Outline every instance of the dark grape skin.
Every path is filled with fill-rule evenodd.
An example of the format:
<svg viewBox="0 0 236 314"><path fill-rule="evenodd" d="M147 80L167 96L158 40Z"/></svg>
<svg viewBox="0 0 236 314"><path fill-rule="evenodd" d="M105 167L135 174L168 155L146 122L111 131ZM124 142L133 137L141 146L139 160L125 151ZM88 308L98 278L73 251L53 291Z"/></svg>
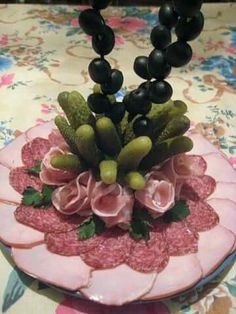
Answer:
<svg viewBox="0 0 236 314"><path fill-rule="evenodd" d="M94 93L89 95L87 100L88 106L91 110L92 111L97 114L101 114L109 111L111 106L109 99L104 95L99 93Z"/></svg>
<svg viewBox="0 0 236 314"><path fill-rule="evenodd" d="M107 116L112 120L114 124L118 124L123 118L125 114L125 106L123 102L116 102L112 104L109 110L106 114L106 116Z"/></svg>
<svg viewBox="0 0 236 314"><path fill-rule="evenodd" d="M94 35L92 38L92 46L94 50L97 54L102 55L102 56L107 55L111 52L115 45L115 36L113 31L109 26L105 25L103 30L102 33Z"/></svg>
<svg viewBox="0 0 236 314"><path fill-rule="evenodd" d="M125 96L123 101L126 107L126 109L131 115L142 114L147 114L150 110L152 105L150 100L148 91L144 89L137 89L135 90L134 90L127 95Z"/></svg>
<svg viewBox="0 0 236 314"><path fill-rule="evenodd" d="M149 72L148 71L148 58L145 56L139 56L135 59L133 68L136 74L142 78L146 80L150 80L151 78L151 76Z"/></svg>
<svg viewBox="0 0 236 314"><path fill-rule="evenodd" d="M189 41L193 40L197 38L201 32L204 26L204 17L202 13L200 12L198 12L194 17L190 18L180 18L176 26L175 31L178 38L179 39L185 41Z"/></svg>
<svg viewBox="0 0 236 314"><path fill-rule="evenodd" d="M156 49L154 49L150 54L148 60L148 67L149 71L153 78L155 78L159 80L163 79L169 75L171 71L171 67L167 62L165 57L165 53L163 51Z"/></svg>
<svg viewBox="0 0 236 314"><path fill-rule="evenodd" d="M90 0L91 6L95 9L99 10L104 9L108 6L111 1L112 0Z"/></svg>
<svg viewBox="0 0 236 314"><path fill-rule="evenodd" d="M174 67L180 67L186 65L191 60L192 56L192 49L190 45L183 41L178 41L172 44L167 48L166 55L167 62Z"/></svg>
<svg viewBox="0 0 236 314"><path fill-rule="evenodd" d="M161 50L166 48L171 42L171 33L169 29L165 26L163 25L159 25L155 27L152 30L150 37L152 45L157 49L159 49Z"/></svg>
<svg viewBox="0 0 236 314"><path fill-rule="evenodd" d="M99 12L94 9L89 9L82 11L79 15L79 24L80 26L86 34L93 36L97 34L102 33L105 25L104 21L102 17Z"/></svg>
<svg viewBox="0 0 236 314"><path fill-rule="evenodd" d="M133 130L135 135L138 136L147 136L151 134L152 129L151 120L144 116L141 116L136 119L133 124Z"/></svg>
<svg viewBox="0 0 236 314"><path fill-rule="evenodd" d="M178 12L181 17L192 17L196 15L201 9L201 8L203 1L204 0L173 0L174 6L177 12Z"/></svg>
<svg viewBox="0 0 236 314"><path fill-rule="evenodd" d="M111 70L111 74L109 80L103 84L101 86L102 92L105 94L114 94L119 91L122 86L124 79L122 72L116 69L112 69L114 70Z"/></svg>
<svg viewBox="0 0 236 314"><path fill-rule="evenodd" d="M178 19L178 15L175 11L173 6L170 4L168 3L166 3L162 5L159 11L159 20L161 24L166 26L166 27L170 29L174 27L175 27L176 23L177 25Z"/></svg>
<svg viewBox="0 0 236 314"><path fill-rule="evenodd" d="M94 59L90 62L88 70L89 70L89 74L92 80L97 83L101 84L104 83L109 80L111 73L111 68L109 63L104 59L100 58L95 58L97 59Z"/></svg>
<svg viewBox="0 0 236 314"><path fill-rule="evenodd" d="M150 100L154 103L160 104L168 101L171 97L173 93L172 87L171 86L168 82L164 81L153 81L151 85L149 90L149 94Z"/></svg>

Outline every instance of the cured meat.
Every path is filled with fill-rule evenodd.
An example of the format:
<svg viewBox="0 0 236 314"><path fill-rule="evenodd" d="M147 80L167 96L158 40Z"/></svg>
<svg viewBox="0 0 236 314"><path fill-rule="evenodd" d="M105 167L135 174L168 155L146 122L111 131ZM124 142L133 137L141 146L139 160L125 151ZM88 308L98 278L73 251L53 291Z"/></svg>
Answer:
<svg viewBox="0 0 236 314"><path fill-rule="evenodd" d="M0 163L7 167L12 168L12 167L23 166L22 160L21 157L21 150L23 146L27 143L26 138L24 134L23 134L19 136L10 143L7 146L0 150Z"/></svg>
<svg viewBox="0 0 236 314"><path fill-rule="evenodd" d="M189 131L188 136L193 140L194 146L193 144L193 149L188 153L191 154L202 155L217 152L219 152L217 148L208 141L205 137L200 134L196 133L195 134L190 132Z"/></svg>
<svg viewBox="0 0 236 314"><path fill-rule="evenodd" d="M209 205L212 206L218 215L219 217L219 224L231 231L236 235L236 203L226 199L212 199L208 201Z"/></svg>
<svg viewBox="0 0 236 314"><path fill-rule="evenodd" d="M17 222L14 216L14 212L16 207L15 205L8 205L0 202L0 240L7 245L17 247L26 248L30 248L36 245L40 244L44 242L44 235L43 233L26 226L22 224Z"/></svg>
<svg viewBox="0 0 236 314"><path fill-rule="evenodd" d="M176 155L173 159L173 166L177 176L180 177L199 176L203 176L206 170L207 166L206 162L203 158L203 157L198 155L194 155L178 154L180 155Z"/></svg>
<svg viewBox="0 0 236 314"><path fill-rule="evenodd" d="M192 231L183 221L179 221L181 222L173 222L167 225L166 232L166 240L168 244L168 249L170 257L171 256L179 256L197 252L198 244L198 235L197 233Z"/></svg>
<svg viewBox="0 0 236 314"><path fill-rule="evenodd" d="M21 198L22 198L21 194L20 194L13 189L9 182L9 177L10 169L5 167L4 166L0 164L0 187L1 185L0 192L0 201L10 202L18 204L21 202Z"/></svg>
<svg viewBox="0 0 236 314"><path fill-rule="evenodd" d="M131 240L129 237L128 233L118 228L114 228L108 231L103 242L95 248L81 255L82 260L83 259L85 263L92 267L96 269L104 269L113 268L125 262L126 257L129 255L131 246Z"/></svg>
<svg viewBox="0 0 236 314"><path fill-rule="evenodd" d="M121 265L113 269L110 269L93 271L89 284L87 287L80 290L88 299L104 304L109 305L121 305L138 299L150 290L156 277L157 273L152 273L146 274L135 271L126 265Z"/></svg>
<svg viewBox="0 0 236 314"><path fill-rule="evenodd" d="M51 133L53 129L56 129L56 126L53 120L50 121L36 126L35 126L26 131L25 135L28 140L29 141L33 140L33 139L38 137L46 139L48 139L49 134Z"/></svg>
<svg viewBox="0 0 236 314"><path fill-rule="evenodd" d="M25 166L29 167L33 167L37 161L41 161L49 150L51 146L50 142L46 139L40 138L41 137L36 137L36 138L26 144L22 147L22 160Z"/></svg>
<svg viewBox="0 0 236 314"><path fill-rule="evenodd" d="M25 206L21 205L16 209L15 213L15 217L17 221L23 224L31 227L42 232L66 232L74 229L85 219L77 215L66 216L58 212L55 208L51 207L44 209L39 208L35 208L31 206Z"/></svg>
<svg viewBox="0 0 236 314"><path fill-rule="evenodd" d="M166 266L168 262L169 258L167 243L165 239L165 235L162 227L157 226L154 230L150 232L150 238L147 242L143 240L133 241L130 253L126 260L127 265L133 269L137 271L146 273L151 272L161 272Z"/></svg>
<svg viewBox="0 0 236 314"><path fill-rule="evenodd" d="M79 240L78 238L77 229L64 233L50 233L46 234L45 239L45 241L49 250L50 251L54 253L62 255L71 256L79 255L83 253L87 252L95 248L101 244L105 239L105 235L103 233L99 236L95 236L92 238L85 240Z"/></svg>
<svg viewBox="0 0 236 314"><path fill-rule="evenodd" d="M190 210L190 215L187 216L185 220L190 228L194 229L198 232L206 231L211 229L216 226L219 222L219 218L217 214L211 206L205 202L201 201L193 202L195 201L187 201L187 204Z"/></svg>
<svg viewBox="0 0 236 314"><path fill-rule="evenodd" d="M213 154L205 155L204 157L207 162L207 169L206 174L207 174L213 177L216 181L221 182L232 182L236 183L236 172L226 158L225 158L219 153L211 153Z"/></svg>
<svg viewBox="0 0 236 314"><path fill-rule="evenodd" d="M36 246L31 249L22 249L12 248L12 257L18 268L36 278L59 287L74 291L79 289L88 285L91 270L88 266L84 264L80 257L66 257L55 254L49 252L44 244L42 245Z"/></svg>
<svg viewBox="0 0 236 314"><path fill-rule="evenodd" d="M214 179L210 176L204 175L205 176L197 177L192 177L188 179L183 180L181 187L179 198L185 200L191 200L195 201L208 198L214 191L216 187L216 183Z"/></svg>
<svg viewBox="0 0 236 314"><path fill-rule="evenodd" d="M42 191L43 184L42 183L39 178L33 175L28 174L27 172L27 168L25 167L12 168L9 174L9 180L10 184L15 190L21 194L23 194L24 190L28 187L32 187L36 190L38 191Z"/></svg>
<svg viewBox="0 0 236 314"><path fill-rule="evenodd" d="M142 300L151 300L163 298L179 293L188 289L198 282L202 276L202 272L200 264L195 254L191 254L183 256L170 257L167 267L163 271L159 273L156 279L152 288L147 294L142 297ZM182 275L186 273L188 275Z"/></svg>
<svg viewBox="0 0 236 314"><path fill-rule="evenodd" d="M228 199L236 203L236 183L229 183L223 182L219 182L216 184L216 188L213 194L210 195L209 199L216 198Z"/></svg>
<svg viewBox="0 0 236 314"><path fill-rule="evenodd" d="M235 237L233 233L227 229L219 225L206 232L199 233L199 237L197 257L200 263L203 272L203 276L206 276L215 270L220 264L231 252L235 242Z"/></svg>

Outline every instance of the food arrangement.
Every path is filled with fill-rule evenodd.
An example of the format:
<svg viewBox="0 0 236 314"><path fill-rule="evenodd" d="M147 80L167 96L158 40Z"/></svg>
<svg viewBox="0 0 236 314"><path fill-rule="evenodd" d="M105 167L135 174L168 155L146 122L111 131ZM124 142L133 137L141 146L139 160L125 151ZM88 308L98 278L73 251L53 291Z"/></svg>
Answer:
<svg viewBox="0 0 236 314"><path fill-rule="evenodd" d="M148 57L140 56L134 60L134 72L144 80L136 90L128 92L121 103L117 101L115 95L123 85L122 71L111 68L105 57L114 47L115 37L111 28L106 24L99 10L106 8L110 1L94 1L91 8L81 12L79 16L80 25L87 34L92 36L92 46L100 56L89 63L89 73L95 84L93 91L87 100L77 91L59 93L58 101L65 115L56 116L55 121L28 130L0 152L0 179L5 188L0 190L1 240L11 247L12 257L18 267L27 273L46 282L71 291L79 291L87 298L105 304L119 305L136 300L154 300L174 295L189 288L216 269L235 249L235 231L236 201L234 191L236 180L235 172L226 159L209 143L199 135L191 133L189 120L186 115L187 107L183 101L171 101L172 87L164 79L169 75L171 68L183 66L191 60L192 50L188 42L196 38L203 28L204 20L201 10L202 1L173 1L173 5L164 3L159 12L160 24L153 29L150 38L154 48ZM171 30L174 26L178 41L171 43Z"/></svg>

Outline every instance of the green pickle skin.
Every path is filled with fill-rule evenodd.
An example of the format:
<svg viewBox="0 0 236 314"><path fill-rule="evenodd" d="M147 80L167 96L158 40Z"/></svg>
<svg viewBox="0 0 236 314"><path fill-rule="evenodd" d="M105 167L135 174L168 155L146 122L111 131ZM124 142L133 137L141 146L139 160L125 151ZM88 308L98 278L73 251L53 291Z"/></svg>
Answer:
<svg viewBox="0 0 236 314"><path fill-rule="evenodd" d="M76 155L70 154L67 154L63 155L59 155L52 157L51 161L50 162L53 167L59 169L67 171L81 172L83 169L81 162L78 156Z"/></svg>
<svg viewBox="0 0 236 314"><path fill-rule="evenodd" d="M127 184L131 189L136 190L140 190L144 188L146 183L146 181L143 175L140 173L136 171L132 171L134 172L130 172L126 175L125 179L127 183Z"/></svg>
<svg viewBox="0 0 236 314"><path fill-rule="evenodd" d="M117 172L118 166L116 161L112 160L104 160L99 164L100 172L100 176L102 181L106 184L110 185L115 183L117 179Z"/></svg>

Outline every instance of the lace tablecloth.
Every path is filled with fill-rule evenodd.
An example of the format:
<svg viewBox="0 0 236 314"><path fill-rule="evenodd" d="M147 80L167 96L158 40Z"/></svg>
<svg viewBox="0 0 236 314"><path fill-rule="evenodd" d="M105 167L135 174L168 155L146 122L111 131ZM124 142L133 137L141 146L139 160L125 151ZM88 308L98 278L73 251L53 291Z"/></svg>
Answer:
<svg viewBox="0 0 236 314"><path fill-rule="evenodd" d="M87 66L91 58L95 56L91 48L90 38L84 34L78 25L77 16L82 7L31 5L6 5L0 4L0 146L3 147L22 131L32 126L51 119L60 111L56 99L58 93L64 90L80 90L86 97L93 86L87 72ZM192 62L186 67L173 70L169 80L174 88L174 99L182 99L189 104L189 116L195 123L194 127L205 136L227 155L232 164L236 167L236 4L210 4L203 7L206 18L205 29L201 36L191 44L195 53ZM102 307L71 298L53 290L16 270L9 259L1 253L0 258L0 291L2 312L12 314L75 314L84 313L88 314L109 313L143 314L147 313L166 314L170 313L213 314L233 314L236 310L236 274L235 267L231 267L204 288L175 299L147 305L140 305L117 308ZM132 70L133 59L139 55L148 55L151 50L149 35L151 28L158 23L158 8L136 7L116 8L105 10L103 15L116 32L116 48L108 58L113 67L121 68L125 76L124 88L129 89L141 83Z"/></svg>

